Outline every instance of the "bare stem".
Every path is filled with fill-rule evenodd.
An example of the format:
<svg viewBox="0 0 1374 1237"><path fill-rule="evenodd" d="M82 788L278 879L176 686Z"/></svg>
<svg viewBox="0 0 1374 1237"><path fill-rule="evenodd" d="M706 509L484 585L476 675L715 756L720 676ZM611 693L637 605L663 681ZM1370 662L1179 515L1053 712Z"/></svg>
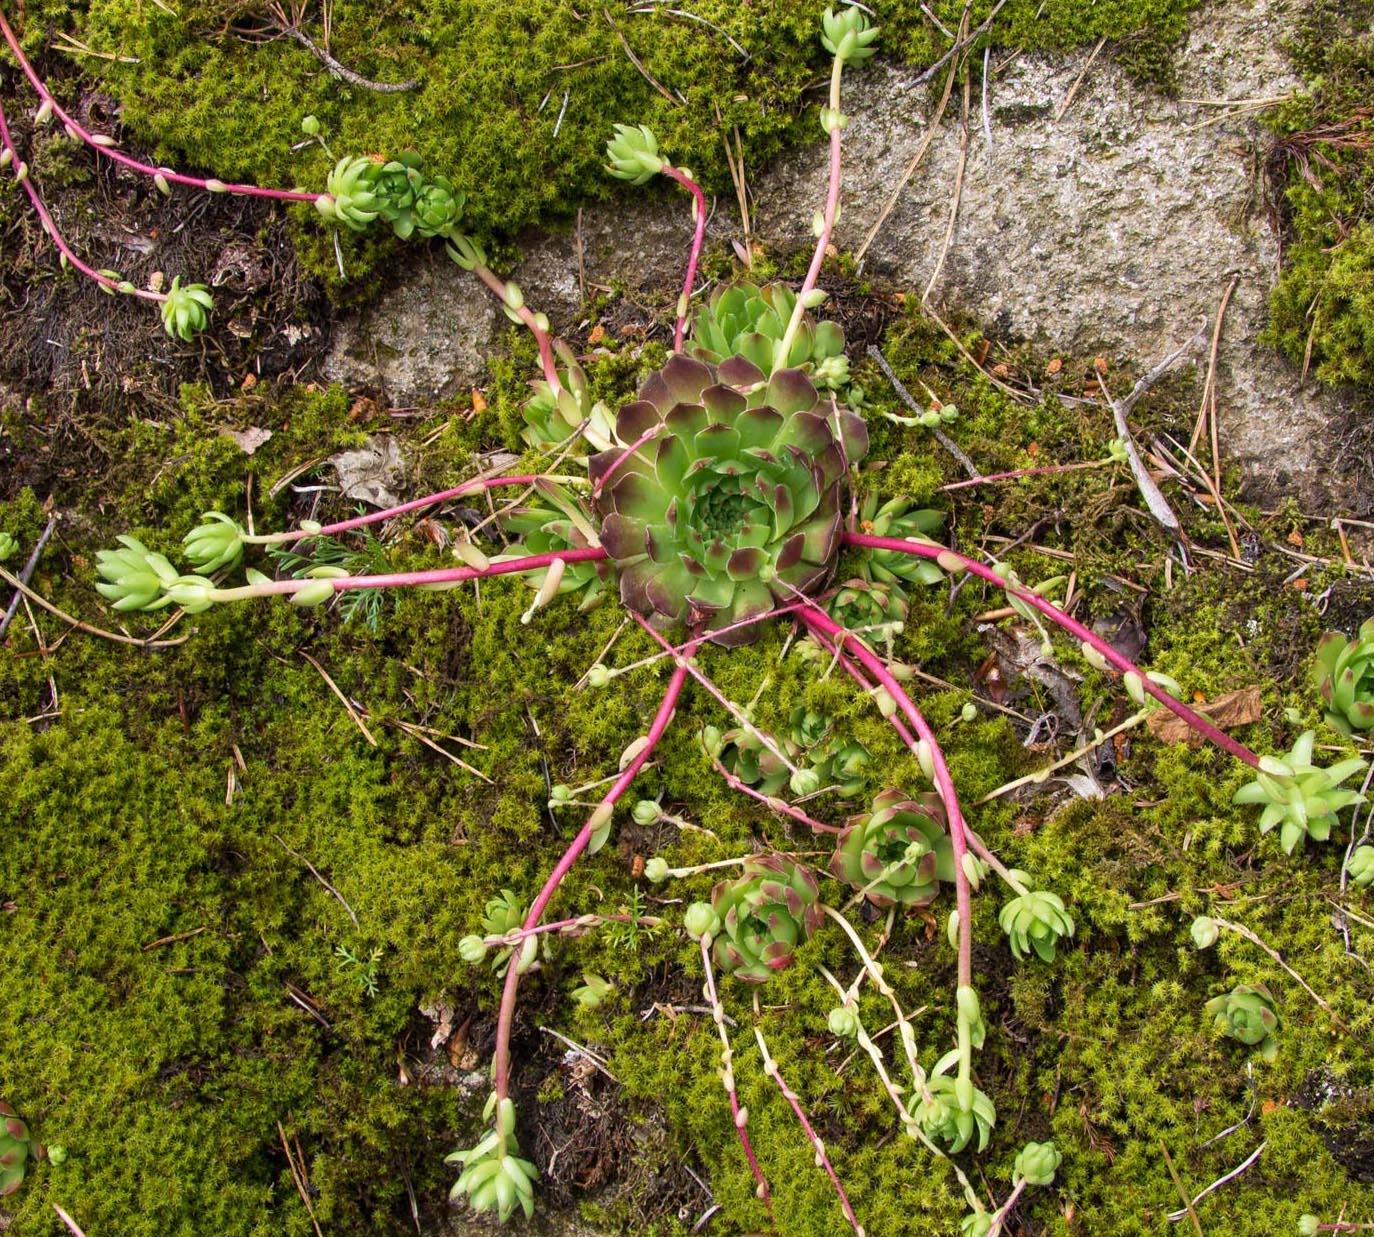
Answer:
<svg viewBox="0 0 1374 1237"><path fill-rule="evenodd" d="M682 351L688 313L699 260L703 245L706 222L706 204L702 189L682 171L665 163L660 171L687 189L693 195L694 235L681 296L678 304L674 340L674 353Z"/></svg>
<svg viewBox="0 0 1374 1237"><path fill-rule="evenodd" d="M389 519L452 499L475 495L485 490L505 486L532 485L542 478L533 475L475 478L455 487L433 493L399 505L321 527L312 531L298 528L275 534L251 535L241 538L246 544L263 545L288 543L312 537L333 535ZM546 478L569 482L585 483L585 478L575 477Z"/></svg>
<svg viewBox="0 0 1374 1237"><path fill-rule="evenodd" d="M784 364L800 327L805 310L804 297L815 288L833 231L838 211L841 182L841 130L837 122L830 132L829 180L821 230L817 238L816 248L783 337L774 353L774 369ZM830 89L829 107L833 113L839 113L841 76L844 62L837 56L833 65Z"/></svg>
<svg viewBox="0 0 1374 1237"><path fill-rule="evenodd" d="M298 579L271 581L267 583L213 590L213 599L218 602L241 601L264 596L292 594L326 581L337 592L359 589L455 584L468 580L529 571L547 567L557 559L569 563L596 561L607 558L607 553L602 547L588 547L528 555L491 563L485 568L466 566L425 571L344 577L322 581L318 579Z"/></svg>
<svg viewBox="0 0 1374 1237"><path fill-rule="evenodd" d="M1026 1179L1022 1177L1016 1181L1013 1191L993 1216L987 1237L997 1237L1001 1233L1003 1224L1010 1214L1020 1197L1024 1193L1027 1183Z"/></svg>
<svg viewBox="0 0 1374 1237"><path fill-rule="evenodd" d="M102 155L123 166L151 177L160 177L168 182L208 191L289 201L314 202L327 195L316 192L287 191L195 177L143 163L106 144L110 139L99 140L61 107L28 60L2 11L0 11L0 30L32 86L68 131Z"/></svg>
<svg viewBox="0 0 1374 1237"><path fill-rule="evenodd" d="M615 805L634 780L669 724L686 675L686 669L680 666L675 669L646 736L647 741L625 768L569 846L549 876L526 916L523 927L527 931L537 926L545 909L576 860L589 844L595 831L609 821ZM508 1097L510 1076L510 1037L520 978L519 957L513 958L507 971L498 1018L495 1052L495 1072L494 1089L500 1100Z"/></svg>
<svg viewBox="0 0 1374 1237"><path fill-rule="evenodd" d="M563 388L557 372L549 333L528 306L522 305L515 313L535 338L539 351L543 373L555 398ZM474 274L505 304L507 295L507 284L482 263L477 261L472 268Z"/></svg>
<svg viewBox="0 0 1374 1237"><path fill-rule="evenodd" d="M814 1149L817 1164L827 1172L838 1195L844 1215L851 1225L857 1237L865 1237L865 1230L858 1221L842 1184L826 1153L824 1143L815 1132L799 1099L783 1078L777 1065L769 1052L761 1028L755 1023L754 1032L763 1058L765 1075L772 1077L792 1109Z"/></svg>
<svg viewBox="0 0 1374 1237"><path fill-rule="evenodd" d="M757 740L774 755L793 773L798 772L798 768L772 739L754 725L739 706L728 699L719 687L688 659L685 668L727 711L744 730ZM683 650L676 648L646 620L636 612L631 611L632 616L651 637L681 660L683 656ZM753 621L764 621L774 617L782 611L772 610L758 616ZM721 634L713 631L712 636Z"/></svg>
<svg viewBox="0 0 1374 1237"><path fill-rule="evenodd" d="M955 566L994 584L1037 610L1070 634L1091 647L1120 672L1139 676L1144 691L1221 749L1253 768L1260 766L1258 755L1151 681L1143 670L1091 630L1043 598L1027 590L1010 585L985 565L955 551L935 544L848 532L843 534L844 544L906 553Z"/></svg>
<svg viewBox="0 0 1374 1237"><path fill-rule="evenodd" d="M129 294L144 300L164 302L168 299L165 294L123 285L121 281L100 272L77 256L58 229L19 153L13 142L3 109L0 109L0 148L10 153L16 173L46 233L65 260L81 273L111 293ZM0 14L0 24L4 15Z"/></svg>
<svg viewBox="0 0 1374 1237"><path fill-rule="evenodd" d="M718 757L711 756L712 764L717 772L733 790L742 793L763 803L771 810L803 823L815 831L837 834L843 832L841 828L815 820L800 809L775 796L767 795L744 782L726 768Z"/></svg>
<svg viewBox="0 0 1374 1237"><path fill-rule="evenodd" d="M710 956L709 937L704 933L698 940L705 976L705 991L722 1044L721 1059L722 1063L721 1080L728 1094L735 1126L744 1152L757 1185L757 1194L772 1211L770 1189L758 1163L746 1130L748 1111L739 1103L734 1081L733 1052L725 1026L725 1011L719 997Z"/></svg>

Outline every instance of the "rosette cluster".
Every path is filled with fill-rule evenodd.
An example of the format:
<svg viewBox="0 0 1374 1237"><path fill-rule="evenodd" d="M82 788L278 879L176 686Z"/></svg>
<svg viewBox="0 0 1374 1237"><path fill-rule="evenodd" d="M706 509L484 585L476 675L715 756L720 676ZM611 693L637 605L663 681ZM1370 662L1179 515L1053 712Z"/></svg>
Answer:
<svg viewBox="0 0 1374 1237"><path fill-rule="evenodd" d="M715 963L723 972L749 983L764 983L774 972L791 966L795 948L818 928L823 917L817 882L809 870L781 856L768 855L747 859L740 877L718 883L712 892L711 905L721 924L714 948Z"/></svg>
<svg viewBox="0 0 1374 1237"><path fill-rule="evenodd" d="M920 907L930 904L938 894L940 881L953 882L955 873L952 843L945 830L945 813L937 795L931 793L909 800L900 790L888 789L876 796L870 811L850 817L839 836L828 868L835 877L863 893L870 903L881 908L896 905Z"/></svg>
<svg viewBox="0 0 1374 1237"><path fill-rule="evenodd" d="M675 355L643 384L639 399L620 408L615 434L627 446L602 452L589 461L601 541L618 570L622 602L665 630L683 624L710 632L757 617L823 585L833 572L841 538L841 496L848 467L864 457L869 443L863 420L846 408L821 404L811 380L796 370L781 370L769 377L745 358L732 357L717 366ZM719 636L718 643L737 646L753 638L753 628L742 628Z"/></svg>

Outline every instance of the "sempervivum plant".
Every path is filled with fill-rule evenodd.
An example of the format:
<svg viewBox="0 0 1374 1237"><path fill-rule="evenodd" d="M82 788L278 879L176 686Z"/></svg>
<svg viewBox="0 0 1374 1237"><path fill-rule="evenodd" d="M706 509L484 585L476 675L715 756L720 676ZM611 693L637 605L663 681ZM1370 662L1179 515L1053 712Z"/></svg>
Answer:
<svg viewBox="0 0 1374 1237"><path fill-rule="evenodd" d="M1374 617L1363 622L1354 640L1347 639L1342 633L1331 631L1325 633L1318 644L1312 678L1327 708L1325 719L1329 725L1348 736L1354 732L1374 729Z"/></svg>
<svg viewBox="0 0 1374 1237"><path fill-rule="evenodd" d="M1258 1047L1262 1060L1272 1061L1277 1055L1278 1045L1273 1033L1277 1029L1279 1021L1272 995L1264 984L1249 985L1241 983L1228 993L1217 996L1206 1003L1206 1011L1213 1016L1216 1031L1250 1046Z"/></svg>
<svg viewBox="0 0 1374 1237"><path fill-rule="evenodd" d="M937 795L927 794L911 800L898 789L887 789L875 797L870 811L851 817L839 837L829 865L833 876L860 891L874 906L926 906L938 895L940 881L954 881L953 847L944 827L945 815Z"/></svg>
<svg viewBox="0 0 1374 1237"><path fill-rule="evenodd" d="M1363 758L1352 757L1323 770L1312 764L1316 732L1308 731L1301 735L1290 752L1282 758L1265 756L1258 759L1255 780L1241 787L1232 800L1238 804L1264 804L1258 826L1264 834L1279 826L1281 846L1289 854L1308 836L1319 842L1327 840L1341 808L1364 801L1362 792L1344 788L1340 784L1365 769Z"/></svg>
<svg viewBox="0 0 1374 1237"><path fill-rule="evenodd" d="M18 1189L26 1174L27 1162L34 1151L34 1142L26 1124L18 1116L8 1103L0 1100L0 1197L10 1194Z"/></svg>
<svg viewBox="0 0 1374 1237"><path fill-rule="evenodd" d="M664 629L686 625L711 631L759 616L822 585L832 574L842 533L840 500L847 469L867 451L867 432L861 419L848 410L822 407L813 384L797 370L780 370L768 378L751 362L735 356L717 367L676 354L642 386L639 399L620 409L615 431L628 448L597 453L589 465L602 542L619 572L621 601ZM735 646L754 638L757 629L744 627L720 636L719 643Z"/></svg>
<svg viewBox="0 0 1374 1237"><path fill-rule="evenodd" d="M744 356L766 373L776 367L808 370L819 387L839 388L849 381L848 361L844 354L845 334L838 324L828 321L815 322L805 313L784 357L776 358L775 351L785 334L797 302L796 294L783 284L771 284L761 287L743 282L717 290L698 311L693 326L690 353L699 360L717 364L733 356Z"/></svg>
<svg viewBox="0 0 1374 1237"><path fill-rule="evenodd" d="M816 879L808 869L778 854L748 858L739 877L718 883L712 892L711 905L722 925L715 942L714 959L721 970L749 983L763 983L775 972L791 966L795 947L807 939L818 927L823 916Z"/></svg>

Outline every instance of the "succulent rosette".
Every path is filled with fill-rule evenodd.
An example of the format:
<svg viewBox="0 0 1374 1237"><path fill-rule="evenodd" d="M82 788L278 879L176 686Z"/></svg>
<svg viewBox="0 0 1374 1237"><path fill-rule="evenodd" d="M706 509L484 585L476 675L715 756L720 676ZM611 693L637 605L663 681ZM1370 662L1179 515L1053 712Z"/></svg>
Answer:
<svg viewBox="0 0 1374 1237"><path fill-rule="evenodd" d="M847 409L821 406L813 383L797 370L780 370L767 379L757 365L734 356L717 367L676 354L643 384L639 399L619 410L615 433L626 446L593 455L589 465L602 542L619 572L621 601L662 629L684 624L710 632L764 615L776 605L817 590L832 574L842 533L840 503L846 470L865 455L869 441L862 419ZM720 644L740 645L754 638L753 628L742 628L719 637Z"/></svg>
<svg viewBox="0 0 1374 1237"><path fill-rule="evenodd" d="M35 1153L35 1143L26 1124L18 1116L8 1103L0 1100L0 1198L18 1190L24 1179L28 1161Z"/></svg>
<svg viewBox="0 0 1374 1237"><path fill-rule="evenodd" d="M1312 678L1327 708L1326 722L1346 736L1374 728L1374 617L1361 624L1355 640L1347 639L1342 633L1331 631L1325 633L1318 644Z"/></svg>
<svg viewBox="0 0 1374 1237"><path fill-rule="evenodd" d="M788 751L793 758L798 754L794 745L771 740L776 751L766 745L757 734L738 727L722 734L717 752L722 765L742 782L757 789L765 795L774 795L788 782L789 769L779 755L779 751Z"/></svg>
<svg viewBox="0 0 1374 1237"><path fill-rule="evenodd" d="M1278 1045L1274 1033L1279 1023L1272 994L1264 984L1239 984L1232 991L1209 1000L1204 1007L1213 1017L1215 1030L1250 1046L1258 1047L1262 1059L1267 1062L1277 1057Z"/></svg>
<svg viewBox="0 0 1374 1237"><path fill-rule="evenodd" d="M775 346L783 339L796 302L796 294L783 284L756 285L744 282L718 290L698 312L693 325L691 354L699 360L717 364L730 357L742 356L766 372L773 368ZM816 322L805 313L784 360L785 367L805 369L814 374L823 367L827 379L838 369L837 361L842 360L845 338L842 328L832 321ZM844 385L821 380L820 386Z"/></svg>
<svg viewBox="0 0 1374 1237"><path fill-rule="evenodd" d="M749 983L763 983L775 972L791 966L795 947L807 939L818 927L822 918L817 881L809 870L781 856L770 855L748 858L739 877L718 883L712 892L711 905L722 924L714 946L714 962L723 972Z"/></svg>
<svg viewBox="0 0 1374 1237"><path fill-rule="evenodd" d="M952 844L945 830L945 814L937 795L927 794L910 800L898 789L887 789L876 796L870 811L850 817L839 836L828 868L835 877L861 892L877 907L929 905L938 894L940 880L952 882L955 878Z"/></svg>

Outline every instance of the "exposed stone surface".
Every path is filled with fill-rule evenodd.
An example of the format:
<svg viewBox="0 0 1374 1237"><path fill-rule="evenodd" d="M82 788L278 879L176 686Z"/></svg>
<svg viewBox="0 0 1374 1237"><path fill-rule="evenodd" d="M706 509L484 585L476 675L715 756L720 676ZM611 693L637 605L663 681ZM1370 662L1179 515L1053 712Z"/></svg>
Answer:
<svg viewBox="0 0 1374 1237"><path fill-rule="evenodd" d="M1226 287L1235 281L1222 335L1218 385L1224 459L1241 465L1249 495L1273 501L1295 491L1307 502L1359 515L1339 474L1339 437L1353 401L1310 382L1258 340L1277 266L1277 245L1265 217L1259 171L1264 141L1250 111L1198 101L1271 99L1296 85L1281 48L1302 0L1220 0L1198 10L1178 59L1179 99L1133 85L1118 68L1084 49L1066 59L1019 55L990 77L986 119L976 90L968 117L967 153L957 218L931 294L933 304L970 314L995 338L1032 340L1050 352L1106 353L1117 368L1142 369L1212 321ZM504 319L470 280L440 258L423 261L399 304L383 301L340 332L327 374L353 385L376 385L379 373L393 403L422 403L474 381ZM836 241L858 252L926 135L935 99L913 68L870 65L847 79L844 213ZM868 270L919 295L935 274L948 229L961 146L961 101L957 91L921 163L865 251ZM584 213L582 279L588 285L616 282L652 292L671 307L688 241L686 210L680 195L644 195ZM820 140L750 178L759 212L755 228L768 243L785 247L809 244L811 214L824 195L825 161ZM564 322L579 304L579 271L571 234L532 238L516 276L530 301ZM741 231L732 203L721 201L712 220L711 241L725 245Z"/></svg>

